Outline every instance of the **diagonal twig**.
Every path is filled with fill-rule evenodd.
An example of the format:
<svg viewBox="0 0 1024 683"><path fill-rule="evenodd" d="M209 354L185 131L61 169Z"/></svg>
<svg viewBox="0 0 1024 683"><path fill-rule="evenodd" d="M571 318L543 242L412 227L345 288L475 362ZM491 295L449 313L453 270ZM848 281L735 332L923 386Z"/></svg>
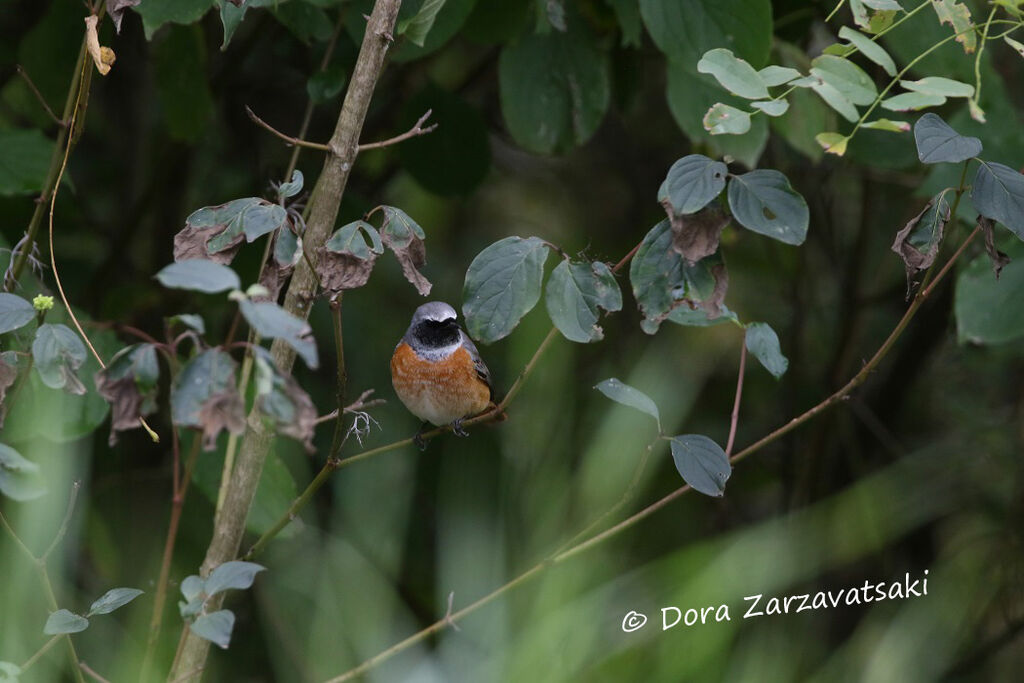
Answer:
<svg viewBox="0 0 1024 683"><path fill-rule="evenodd" d="M288 135L276 129L258 116L253 111L247 104L245 108L247 114L252 121L285 142L290 145L331 152L330 145L308 141Z"/></svg>
<svg viewBox="0 0 1024 683"><path fill-rule="evenodd" d="M432 110L428 109L426 113L420 117L411 129L404 133L385 140L371 143L359 144L358 151L360 152L372 149L377 149L382 148L396 144L411 138L430 133L438 127L438 122L424 128L423 125L432 114Z"/></svg>

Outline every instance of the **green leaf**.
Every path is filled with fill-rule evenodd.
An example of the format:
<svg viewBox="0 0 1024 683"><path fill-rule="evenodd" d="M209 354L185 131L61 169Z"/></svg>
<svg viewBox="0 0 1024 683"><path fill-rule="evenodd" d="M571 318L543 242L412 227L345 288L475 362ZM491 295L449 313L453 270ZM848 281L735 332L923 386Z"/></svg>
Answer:
<svg viewBox="0 0 1024 683"><path fill-rule="evenodd" d="M756 68L764 65L768 57L772 35L772 9L769 0L732 0L728 3L717 0L640 0L640 11L645 25L657 47L672 60L684 65L694 65L706 51L716 48L728 48Z"/></svg>
<svg viewBox="0 0 1024 683"><path fill-rule="evenodd" d="M764 83L770 87L783 85L802 76L800 72L793 68L775 65L769 65L759 70L758 73Z"/></svg>
<svg viewBox="0 0 1024 683"><path fill-rule="evenodd" d="M308 367L315 370L318 366L318 354L311 328L307 322L289 313L276 303L269 301L254 302L244 298L238 304L243 315L258 335L265 338L280 339L289 345L301 356Z"/></svg>
<svg viewBox="0 0 1024 683"><path fill-rule="evenodd" d="M729 134L740 135L748 132L751 127L751 119L748 113L723 103L715 103L707 112L702 121L704 128L713 135Z"/></svg>
<svg viewBox="0 0 1024 683"><path fill-rule="evenodd" d="M780 378L788 368L788 360L782 353L778 337L775 331L766 323L756 322L747 325L745 337L745 346L776 379Z"/></svg>
<svg viewBox="0 0 1024 683"><path fill-rule="evenodd" d="M513 331L520 321L536 304L540 297L544 264L549 254L544 241L537 237L522 238L513 236L505 238L488 246L475 257L467 270L463 291L463 313L469 335L487 345L505 337Z"/></svg>
<svg viewBox="0 0 1024 683"><path fill-rule="evenodd" d="M426 38L434 24L438 13L445 4L446 0L424 0L419 10L413 17L398 22L397 34L405 36L410 42L422 48Z"/></svg>
<svg viewBox="0 0 1024 683"><path fill-rule="evenodd" d="M758 159L766 146L768 135L768 123L764 116L752 119L750 131L743 135L713 135L705 130L702 119L713 105L719 102L743 106L743 101L733 96L723 89L712 78L671 62L668 66L667 98L671 112L677 124L690 140L696 143L704 143L713 157L731 157L749 167L755 167Z"/></svg>
<svg viewBox="0 0 1024 683"><path fill-rule="evenodd" d="M180 590L185 599L191 602L200 596L204 590L205 582L202 578L196 575L188 575L181 583Z"/></svg>
<svg viewBox="0 0 1024 683"><path fill-rule="evenodd" d="M858 120L859 114L856 108L851 101L832 85L816 79L810 86L819 97L834 110L844 117L847 120L854 124Z"/></svg>
<svg viewBox="0 0 1024 683"><path fill-rule="evenodd" d="M946 101L945 96L928 93L924 93L910 92L897 95L886 99L880 102L880 106L885 109L892 111L916 111L924 108L941 105Z"/></svg>
<svg viewBox="0 0 1024 683"><path fill-rule="evenodd" d="M116 432L134 429L140 427L139 418L155 411L157 406L159 370L155 348L151 343L133 345L119 351L110 361L105 368L96 373L95 380L97 392L112 405L111 443L116 441Z"/></svg>
<svg viewBox="0 0 1024 683"><path fill-rule="evenodd" d="M45 493L46 489L39 474L39 466L23 457L14 449L0 442L0 493L16 501L22 502L38 498Z"/></svg>
<svg viewBox="0 0 1024 683"><path fill-rule="evenodd" d="M7 196L37 192L42 189L50 164L54 143L37 130L12 130L0 130L0 150L4 150L0 158L0 196Z"/></svg>
<svg viewBox="0 0 1024 683"><path fill-rule="evenodd" d="M919 160L924 163L958 163L979 155L982 151L982 143L977 137L963 137L947 124L935 113L926 113L914 124L914 134Z"/></svg>
<svg viewBox="0 0 1024 683"><path fill-rule="evenodd" d="M657 406L653 400L646 394L616 378L609 378L599 383L594 387L611 400L644 413L654 418L658 426L659 431L661 431L660 414Z"/></svg>
<svg viewBox="0 0 1024 683"><path fill-rule="evenodd" d="M379 233L372 225L362 220L357 220L338 229L327 241L325 245L329 250L339 253L349 253L361 259L368 259L371 255L371 251L375 254L383 254L384 248ZM368 245L363 234L370 239L372 246Z"/></svg>
<svg viewBox="0 0 1024 683"><path fill-rule="evenodd" d="M341 94L347 81L347 71L342 65L333 65L312 75L307 82L307 93L312 101L319 104L325 103L333 100Z"/></svg>
<svg viewBox="0 0 1024 683"><path fill-rule="evenodd" d="M903 10L902 6L895 0L861 0L865 6L878 10Z"/></svg>
<svg viewBox="0 0 1024 683"><path fill-rule="evenodd" d="M244 409L235 384L236 363L228 353L218 349L210 349L195 356L180 370L172 385L170 397L173 425L202 428L204 441L207 450L212 449L221 430L226 429L234 433L240 433L244 428Z"/></svg>
<svg viewBox="0 0 1024 683"><path fill-rule="evenodd" d="M243 20L247 10L255 4L253 0L242 0L241 6L237 6L229 0L215 0L220 7L220 16L223 29L223 41L220 50L225 51L237 28Z"/></svg>
<svg viewBox="0 0 1024 683"><path fill-rule="evenodd" d="M296 195L302 190L304 183L304 177L301 171L297 169L293 171L291 180L281 183L277 189L278 196L282 199L290 198Z"/></svg>
<svg viewBox="0 0 1024 683"><path fill-rule="evenodd" d="M110 613L132 601L144 592L138 589L121 587L123 588L115 588L108 591L91 605L87 616L90 616Z"/></svg>
<svg viewBox="0 0 1024 683"><path fill-rule="evenodd" d="M553 31L547 34L531 34L502 49L499 61L499 84L502 113L509 131L514 139L528 151L545 154L563 153L586 142L597 129L609 108L611 92L608 56L585 27L574 24L567 33Z"/></svg>
<svg viewBox="0 0 1024 683"><path fill-rule="evenodd" d="M185 289L207 293L215 293L239 289L241 284L237 274L229 267L203 259L189 259L170 264L157 273L156 277L164 287Z"/></svg>
<svg viewBox="0 0 1024 683"><path fill-rule="evenodd" d="M261 347L255 347L254 352L256 367L256 406L262 414L268 418L277 432L300 441L310 453L315 451L312 440L318 415L310 397L291 376L283 373L277 367L270 352Z"/></svg>
<svg viewBox="0 0 1024 683"><path fill-rule="evenodd" d="M823 153L814 135L819 131L828 130L834 126L829 109L815 93L797 88L786 97L791 104L786 114L781 117L767 120L771 128L793 148L813 161L821 160ZM788 82L800 76L800 70L808 70L811 63L801 48L781 40L776 40L774 50L775 58L781 66L776 68L785 69L794 72Z"/></svg>
<svg viewBox="0 0 1024 683"><path fill-rule="evenodd" d="M142 16L146 40L151 40L156 30L166 23L191 24L198 22L202 17L214 4L214 0L175 0L171 2L163 2L151 0L147 0L133 9Z"/></svg>
<svg viewBox="0 0 1024 683"><path fill-rule="evenodd" d="M731 465L728 458L720 446L708 437L695 434L686 434L673 437L670 442L673 459L677 470L687 484L697 491L713 497L723 496L726 483L731 474Z"/></svg>
<svg viewBox="0 0 1024 683"><path fill-rule="evenodd" d="M408 130L428 111L433 112L428 123L437 123L438 127L427 135L421 135L405 141L396 148L402 165L424 189L441 196L467 195L477 188L486 177L491 167L491 152L488 129L481 111L457 93L446 90L431 82L407 101L403 107L400 123L400 130Z"/></svg>
<svg viewBox="0 0 1024 683"><path fill-rule="evenodd" d="M676 161L670 168L658 194L658 202L668 201L675 212L679 214L695 213L704 207L722 192L725 186L728 169L725 164L699 154L690 154Z"/></svg>
<svg viewBox="0 0 1024 683"><path fill-rule="evenodd" d="M901 80L899 85L910 91L952 97L973 97L975 90L974 86L969 84L947 78L932 76L915 81Z"/></svg>
<svg viewBox="0 0 1024 683"><path fill-rule="evenodd" d="M419 270L426 264L425 246L423 240L425 236L423 229L402 210L392 206L382 206L385 218L380 231L383 244L392 250L402 267L403 274L423 297L430 293L432 286Z"/></svg>
<svg viewBox="0 0 1024 683"><path fill-rule="evenodd" d="M710 318L707 312L699 308L692 310L685 306L681 306L673 310L665 320L684 326L701 327L708 327L730 322L735 323L739 322L737 315L727 307L723 305L721 307L721 314L714 318Z"/></svg>
<svg viewBox="0 0 1024 683"><path fill-rule="evenodd" d="M767 98L769 94L765 83L758 72L745 60L737 58L730 49L716 48L705 53L697 63L697 72L711 75L725 88L734 94L747 99Z"/></svg>
<svg viewBox="0 0 1024 683"><path fill-rule="evenodd" d="M194 634L217 645L223 649L227 649L229 645L235 620L235 614L229 610L220 610L215 612L199 616L189 627Z"/></svg>
<svg viewBox="0 0 1024 683"><path fill-rule="evenodd" d="M334 20L330 18L324 10L308 2L283 2L283 0L259 0L265 2L272 16L300 41L308 45L314 42L324 42L329 40L333 32Z"/></svg>
<svg viewBox="0 0 1024 683"><path fill-rule="evenodd" d="M788 244L799 245L805 240L809 222L809 210L803 197L793 189L784 174L774 170L761 169L731 178L728 189L728 202L734 218L744 227Z"/></svg>
<svg viewBox="0 0 1024 683"><path fill-rule="evenodd" d="M998 278L993 273L989 259L985 254L979 255L958 273L954 298L954 309L959 340L979 344L1000 344L1024 338L1024 315L1022 311L1020 294L1024 289L1024 245L1013 239L1002 246L1013 261L1003 267Z"/></svg>
<svg viewBox="0 0 1024 683"><path fill-rule="evenodd" d="M858 105L869 105L873 103L878 94L874 83L868 75L859 66L844 58L831 55L822 55L812 60L811 74L832 87L853 104Z"/></svg>
<svg viewBox="0 0 1024 683"><path fill-rule="evenodd" d="M212 596L224 591L232 589L248 589L253 583L258 572L266 571L266 567L255 563L242 561L228 561L215 568L205 580L203 589L207 596Z"/></svg>
<svg viewBox="0 0 1024 683"><path fill-rule="evenodd" d="M899 133L906 132L911 129L911 125L903 121L894 121L883 118L873 121L867 122L861 125L861 128L868 129L873 129Z"/></svg>
<svg viewBox="0 0 1024 683"><path fill-rule="evenodd" d="M766 114L773 117L778 117L783 115L789 110L789 102L784 99L773 100L757 101L751 103L751 106L762 111Z"/></svg>
<svg viewBox="0 0 1024 683"><path fill-rule="evenodd" d="M895 76L897 72L895 63L886 50L878 43L872 40L863 34L851 28L844 26L839 31L839 37L848 41L854 46L868 59L883 68L888 75Z"/></svg>
<svg viewBox="0 0 1024 683"><path fill-rule="evenodd" d="M1024 241L1024 175L1009 167L998 163L979 160L980 164L971 189L971 198L975 207L982 215L1002 223Z"/></svg>
<svg viewBox="0 0 1024 683"><path fill-rule="evenodd" d="M158 99L168 131L172 138L189 143L196 143L208 130L214 110L214 104L207 77L207 64L206 45L202 30L199 26L173 26L152 46L152 66ZM178 2L154 2L150 0L141 6L178 4Z"/></svg>
<svg viewBox="0 0 1024 683"><path fill-rule="evenodd" d="M36 316L36 311L30 302L19 296L7 293L0 293L0 335L20 328L32 321Z"/></svg>
<svg viewBox="0 0 1024 683"><path fill-rule="evenodd" d="M206 331L204 319L198 314L179 314L168 318L168 324L173 325L176 323L180 323L201 335L205 334Z"/></svg>
<svg viewBox="0 0 1024 683"><path fill-rule="evenodd" d="M80 395L85 393L86 389L77 375L77 370L85 363L87 356L86 347L76 332L61 324L43 324L37 330L32 346L34 366L44 384L52 389L64 389L71 393Z"/></svg>
<svg viewBox="0 0 1024 683"><path fill-rule="evenodd" d="M79 615L73 613L66 609L59 609L49 615L43 630L43 633L47 635L55 635L77 633L86 630L89 625L88 619Z"/></svg>
<svg viewBox="0 0 1024 683"><path fill-rule="evenodd" d="M932 0L931 4L942 24L948 24L952 26L954 34L957 34L956 41L962 44L965 53L972 53L976 49L977 37L972 22L969 8L956 0Z"/></svg>
<svg viewBox="0 0 1024 683"><path fill-rule="evenodd" d="M287 211L281 206L257 197L248 197L234 200L223 205L204 207L190 214L186 220L186 226L200 229L215 228L220 230L219 234L210 238L207 244L207 253L212 254L231 247L238 237L244 234L246 241L250 242L283 226L287 219Z"/></svg>
<svg viewBox="0 0 1024 683"><path fill-rule="evenodd" d="M619 311L622 306L622 296L614 275L605 263L596 261L592 263L563 260L553 271L548 282L545 295L546 306L551 320L567 339L581 343L589 343L603 339L603 331L597 324L602 309L608 312Z"/></svg>
<svg viewBox="0 0 1024 683"><path fill-rule="evenodd" d="M621 46L639 48L642 44L642 21L638 4L636 0L609 0L615 13L618 25L622 33Z"/></svg>

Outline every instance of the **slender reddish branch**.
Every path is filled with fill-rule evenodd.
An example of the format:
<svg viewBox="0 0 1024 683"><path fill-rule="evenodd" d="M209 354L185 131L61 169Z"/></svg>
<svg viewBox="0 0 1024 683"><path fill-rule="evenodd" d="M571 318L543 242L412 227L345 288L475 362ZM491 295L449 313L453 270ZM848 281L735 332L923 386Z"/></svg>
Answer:
<svg viewBox="0 0 1024 683"><path fill-rule="evenodd" d="M731 416L730 428L725 452L727 456L731 454L734 443L737 427L745 372L746 360L747 355L746 351L746 332L745 330L741 346L741 355L738 373L737 384L733 408Z"/></svg>
<svg viewBox="0 0 1024 683"><path fill-rule="evenodd" d="M428 109L426 113L418 119L414 125L409 131L385 140L377 142L358 144L358 152L387 147L415 137L429 133L436 129L439 124L435 123L424 128L423 125L432 114L432 110Z"/></svg>
<svg viewBox="0 0 1024 683"><path fill-rule="evenodd" d="M255 114L247 104L245 108L247 114L252 121L289 145L330 152L330 148L327 144L312 142L288 135L278 130Z"/></svg>

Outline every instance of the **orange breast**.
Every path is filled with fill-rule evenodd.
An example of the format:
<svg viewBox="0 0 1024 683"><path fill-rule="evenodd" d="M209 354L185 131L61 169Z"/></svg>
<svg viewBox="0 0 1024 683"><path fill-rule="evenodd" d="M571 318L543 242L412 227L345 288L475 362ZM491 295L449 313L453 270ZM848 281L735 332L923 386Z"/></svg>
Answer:
<svg viewBox="0 0 1024 683"><path fill-rule="evenodd" d="M490 403L490 388L478 376L472 358L465 348L460 348L446 358L436 361L423 360L405 343L398 344L391 361L392 381L397 395L409 411L421 419L438 426L448 424L458 419L476 415L486 410Z"/></svg>

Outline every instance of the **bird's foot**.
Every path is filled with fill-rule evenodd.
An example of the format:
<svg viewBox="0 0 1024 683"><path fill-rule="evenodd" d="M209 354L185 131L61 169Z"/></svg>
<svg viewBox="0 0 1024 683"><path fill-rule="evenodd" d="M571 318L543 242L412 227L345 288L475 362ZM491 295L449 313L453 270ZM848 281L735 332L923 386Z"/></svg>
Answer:
<svg viewBox="0 0 1024 683"><path fill-rule="evenodd" d="M413 442L420 451L425 451L427 444L426 440L422 437L427 428L427 424L425 421L421 426L417 433L412 438Z"/></svg>
<svg viewBox="0 0 1024 683"><path fill-rule="evenodd" d="M453 421L451 425L452 430L455 435L461 437L465 437L470 434L462 427L463 418L460 418Z"/></svg>

